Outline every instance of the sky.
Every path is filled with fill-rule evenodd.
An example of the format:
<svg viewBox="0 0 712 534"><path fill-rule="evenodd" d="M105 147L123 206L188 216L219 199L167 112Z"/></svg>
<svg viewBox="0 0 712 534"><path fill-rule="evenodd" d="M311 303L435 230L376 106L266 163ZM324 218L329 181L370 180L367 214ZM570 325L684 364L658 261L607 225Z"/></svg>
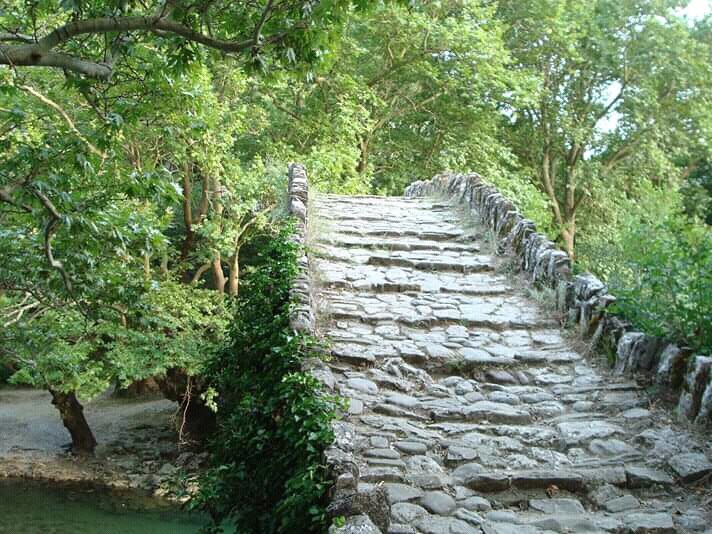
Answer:
<svg viewBox="0 0 712 534"><path fill-rule="evenodd" d="M696 19L701 18L708 13L712 12L712 0L692 0L686 8L680 10L681 14L682 14L692 19Z"/></svg>

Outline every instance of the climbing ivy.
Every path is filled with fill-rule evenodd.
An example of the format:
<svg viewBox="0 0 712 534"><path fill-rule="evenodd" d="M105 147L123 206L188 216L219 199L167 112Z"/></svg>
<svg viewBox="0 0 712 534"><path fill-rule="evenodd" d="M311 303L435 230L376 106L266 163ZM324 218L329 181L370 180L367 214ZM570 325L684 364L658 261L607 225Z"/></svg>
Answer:
<svg viewBox="0 0 712 534"><path fill-rule="evenodd" d="M323 463L323 451L334 439L330 424L335 415L337 400L325 395L319 382L301 369L302 361L309 356L316 340L295 332L289 326L290 297L289 290L297 272L297 245L290 240L291 225L286 225L264 243L255 266L247 273L237 306L230 346L213 361L209 375L218 393L219 430L212 443L212 467L205 478L196 505L209 511L215 521L209 532L220 532L219 525L228 520L240 533L319 532L324 530L326 522L322 500L329 485L328 473Z"/></svg>

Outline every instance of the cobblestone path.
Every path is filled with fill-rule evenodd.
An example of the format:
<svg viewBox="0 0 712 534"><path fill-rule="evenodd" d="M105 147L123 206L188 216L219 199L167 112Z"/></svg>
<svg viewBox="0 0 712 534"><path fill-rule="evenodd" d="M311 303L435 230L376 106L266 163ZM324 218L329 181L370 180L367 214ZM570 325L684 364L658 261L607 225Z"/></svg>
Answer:
<svg viewBox="0 0 712 534"><path fill-rule="evenodd" d="M348 420L355 428L354 452L359 468L359 491L383 484L391 504L389 533L406 533L663 532L712 532L710 439L674 421L670 411L654 407L633 380L611 376L606 369L574 350L549 312L540 309L496 269L499 261L480 229L467 230L454 207L426 199L322 196L315 200L318 241L312 244L320 283L319 315L323 333L331 339L334 357L329 363L339 393L350 400Z"/></svg>

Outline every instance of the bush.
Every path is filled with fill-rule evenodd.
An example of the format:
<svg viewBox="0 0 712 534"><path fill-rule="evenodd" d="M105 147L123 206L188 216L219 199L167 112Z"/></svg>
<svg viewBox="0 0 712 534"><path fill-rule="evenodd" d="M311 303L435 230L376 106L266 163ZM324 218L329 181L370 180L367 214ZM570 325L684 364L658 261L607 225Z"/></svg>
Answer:
<svg viewBox="0 0 712 534"><path fill-rule="evenodd" d="M313 348L314 340L294 333L289 327L290 287L297 273L297 246L289 240L290 229L286 228L267 242L260 255L259 264L246 274L237 306L230 347L213 363L210 375L218 396L219 430L211 445L212 467L203 482L197 505L210 511L216 526L229 519L240 533L320 532L325 530L324 496L330 484L322 453L334 438L330 423L335 416L336 400L324 395L319 382L308 374L301 372L301 364ZM211 531L220 531L215 525Z"/></svg>
<svg viewBox="0 0 712 534"><path fill-rule="evenodd" d="M619 298L615 309L642 330L651 334L670 338L695 350L712 354L712 232L708 226L690 221L678 214L672 214L659 221L641 222L629 225L623 232L620 247L620 258L608 280L612 292Z"/></svg>

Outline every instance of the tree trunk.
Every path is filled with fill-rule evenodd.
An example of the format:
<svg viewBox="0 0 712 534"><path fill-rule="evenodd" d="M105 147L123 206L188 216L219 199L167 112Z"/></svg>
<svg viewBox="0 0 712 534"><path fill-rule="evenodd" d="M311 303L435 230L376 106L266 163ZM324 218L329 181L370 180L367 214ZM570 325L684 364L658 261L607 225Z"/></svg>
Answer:
<svg viewBox="0 0 712 534"><path fill-rule="evenodd" d="M566 228L561 229L561 234L564 244L565 251L569 256L572 262L575 261L575 221L571 221Z"/></svg>
<svg viewBox="0 0 712 534"><path fill-rule="evenodd" d="M177 421L177 430L182 430L194 439L204 439L216 429L216 414L208 407L204 403L200 397L204 390L206 385L200 377L190 377L184 369L172 368L167 370L166 375L162 377L155 377L159 387L165 397L180 404L181 409Z"/></svg>
<svg viewBox="0 0 712 534"><path fill-rule="evenodd" d="M229 271L228 284L229 296L233 298L238 297L239 287L239 248L230 259L230 267Z"/></svg>
<svg viewBox="0 0 712 534"><path fill-rule="evenodd" d="M56 406L60 413L64 425L70 433L72 440L72 452L76 454L93 454L95 448L97 443L83 413L83 408L76 397L74 392L67 393L50 390L52 397L52 403Z"/></svg>
<svg viewBox="0 0 712 534"><path fill-rule="evenodd" d="M215 288L222 295L224 292L226 281L223 270L222 265L221 256L219 252L216 252L216 255L213 260L212 264L213 272L213 276Z"/></svg>
<svg viewBox="0 0 712 534"><path fill-rule="evenodd" d="M370 149L370 137L367 137L360 141L360 156L358 164L356 169L359 174L363 174L367 170L368 166L368 162Z"/></svg>

